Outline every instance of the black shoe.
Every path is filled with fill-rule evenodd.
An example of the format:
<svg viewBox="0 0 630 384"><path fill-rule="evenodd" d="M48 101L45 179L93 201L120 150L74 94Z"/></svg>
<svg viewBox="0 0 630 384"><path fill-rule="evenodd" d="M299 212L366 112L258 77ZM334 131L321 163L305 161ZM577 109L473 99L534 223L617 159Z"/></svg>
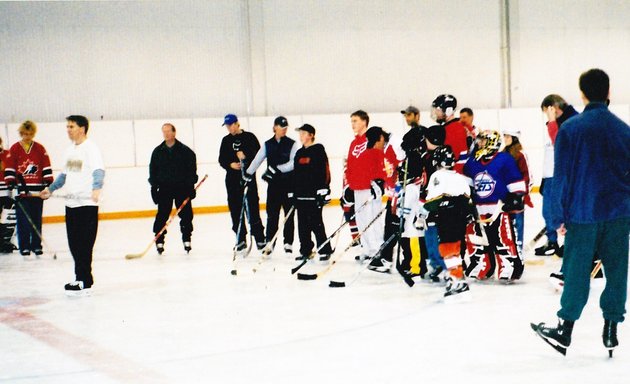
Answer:
<svg viewBox="0 0 630 384"><path fill-rule="evenodd" d="M29 256L31 254L30 250L26 249L22 250L20 250L20 254L23 256Z"/></svg>
<svg viewBox="0 0 630 384"><path fill-rule="evenodd" d="M163 254L164 250L164 243L156 243L156 248L159 255Z"/></svg>
<svg viewBox="0 0 630 384"><path fill-rule="evenodd" d="M552 256L557 253L558 253L559 249L557 242L547 242L547 243L540 247L535 249L535 255L540 256Z"/></svg>
<svg viewBox="0 0 630 384"><path fill-rule="evenodd" d="M574 321L570 321L559 319L557 327L548 327L543 323L539 323L538 325L531 323L531 327L537 334L539 336L556 350L563 355L566 355L566 352L571 343L571 336L574 324Z"/></svg>
<svg viewBox="0 0 630 384"><path fill-rule="evenodd" d="M609 320L605 320L602 337L604 346L608 350L610 359L613 355L614 348L618 346L617 331L617 323Z"/></svg>
<svg viewBox="0 0 630 384"><path fill-rule="evenodd" d="M184 241L183 243L184 247L184 251L185 249L186 253L188 253L192 250L191 243L190 241Z"/></svg>
<svg viewBox="0 0 630 384"><path fill-rule="evenodd" d="M43 255L43 250L41 249L34 249L33 252L36 256L39 256Z"/></svg>

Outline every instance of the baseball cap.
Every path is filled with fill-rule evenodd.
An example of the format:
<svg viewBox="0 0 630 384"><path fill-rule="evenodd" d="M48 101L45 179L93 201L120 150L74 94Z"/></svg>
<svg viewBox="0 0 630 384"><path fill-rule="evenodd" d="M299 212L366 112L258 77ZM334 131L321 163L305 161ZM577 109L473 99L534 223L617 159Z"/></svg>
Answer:
<svg viewBox="0 0 630 384"><path fill-rule="evenodd" d="M274 121L274 126L276 125L281 127L284 128L288 127L288 123L287 119L283 116L278 116Z"/></svg>
<svg viewBox="0 0 630 384"><path fill-rule="evenodd" d="M518 128L510 126L511 127L504 128L503 130L503 134L506 134L519 138L519 140L521 136L521 132Z"/></svg>
<svg viewBox="0 0 630 384"><path fill-rule="evenodd" d="M315 128L309 124L305 124L298 128L296 128L296 131L305 131L315 135Z"/></svg>
<svg viewBox="0 0 630 384"><path fill-rule="evenodd" d="M411 113L418 114L420 113L419 109L414 106L409 105L406 109L400 111L401 114L407 114Z"/></svg>
<svg viewBox="0 0 630 384"><path fill-rule="evenodd" d="M228 125L234 124L234 123L238 122L238 119L236 115L232 114L227 114L226 116L225 114L223 126Z"/></svg>

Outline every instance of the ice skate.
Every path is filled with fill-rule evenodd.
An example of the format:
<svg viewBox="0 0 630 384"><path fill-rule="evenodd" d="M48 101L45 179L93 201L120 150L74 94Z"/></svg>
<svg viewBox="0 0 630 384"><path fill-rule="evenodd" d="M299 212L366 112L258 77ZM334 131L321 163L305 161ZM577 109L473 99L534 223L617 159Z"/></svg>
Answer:
<svg viewBox="0 0 630 384"><path fill-rule="evenodd" d="M391 273L392 266L392 262L380 257L376 257L371 261L367 268L372 271L376 272L385 273Z"/></svg>
<svg viewBox="0 0 630 384"><path fill-rule="evenodd" d="M535 249L535 255L540 256L552 256L558 253L559 249L557 242L548 242L542 246Z"/></svg>
<svg viewBox="0 0 630 384"><path fill-rule="evenodd" d="M164 250L164 244L163 242L160 242L156 243L156 249L159 255L163 254Z"/></svg>
<svg viewBox="0 0 630 384"><path fill-rule="evenodd" d="M320 254L319 256L319 260L320 264L328 264L330 260L331 256L331 254Z"/></svg>
<svg viewBox="0 0 630 384"><path fill-rule="evenodd" d="M444 270L441 266L437 266L428 274L428 278L430 282L434 283L438 283L443 282L445 281L444 274L445 276L445 272Z"/></svg>
<svg viewBox="0 0 630 384"><path fill-rule="evenodd" d="M293 250L292 244L286 243L284 245L284 250L285 254L292 254Z"/></svg>
<svg viewBox="0 0 630 384"><path fill-rule="evenodd" d="M472 299L469 286L463 279L459 279L447 278L446 290L444 294L444 303L468 302Z"/></svg>
<svg viewBox="0 0 630 384"><path fill-rule="evenodd" d="M617 323L609 320L605 320L602 337L603 343L609 354L609 358L612 358L614 349L618 346L617 331Z"/></svg>
<svg viewBox="0 0 630 384"><path fill-rule="evenodd" d="M559 273L551 273L549 278L549 282L553 288L556 292L561 292L563 291L564 283L564 276L562 272L557 272Z"/></svg>
<svg viewBox="0 0 630 384"><path fill-rule="evenodd" d="M538 325L531 323L531 327L544 341L550 345L557 351L563 355L566 355L566 352L571 343L571 336L574 324L574 322L561 319L559 319L557 327L549 327L544 323L539 323Z"/></svg>
<svg viewBox="0 0 630 384"><path fill-rule="evenodd" d="M91 287L85 287L83 281L74 281L76 282L66 284L64 288L66 296L78 297L83 296L87 296L91 294Z"/></svg>
<svg viewBox="0 0 630 384"><path fill-rule="evenodd" d="M184 241L183 243L184 249L187 254L192 250L191 243L190 241Z"/></svg>

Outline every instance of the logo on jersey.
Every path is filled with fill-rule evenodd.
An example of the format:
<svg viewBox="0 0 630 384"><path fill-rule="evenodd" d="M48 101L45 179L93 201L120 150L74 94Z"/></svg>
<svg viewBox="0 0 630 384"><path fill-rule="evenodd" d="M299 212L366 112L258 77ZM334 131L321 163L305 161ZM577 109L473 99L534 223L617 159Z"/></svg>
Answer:
<svg viewBox="0 0 630 384"><path fill-rule="evenodd" d="M79 159L69 159L66 164L66 169L70 172L81 172L83 163L83 161Z"/></svg>
<svg viewBox="0 0 630 384"><path fill-rule="evenodd" d="M358 144L354 147L352 151L352 155L356 158L358 158L367 148L367 140L366 142L359 144Z"/></svg>
<svg viewBox="0 0 630 384"><path fill-rule="evenodd" d="M240 148L241 146L241 141L240 140L238 141L233 142L233 149L236 153L237 152L241 150Z"/></svg>
<svg viewBox="0 0 630 384"><path fill-rule="evenodd" d="M298 159L298 163L301 165L305 165L310 164L311 160L311 158L309 157L302 157Z"/></svg>
<svg viewBox="0 0 630 384"><path fill-rule="evenodd" d="M38 167L37 165L33 163L28 160L26 160L16 168L18 173L23 175L25 177L23 178L31 179L37 175Z"/></svg>
<svg viewBox="0 0 630 384"><path fill-rule="evenodd" d="M34 175L36 174L38 169L37 165L33 164L29 164L26 168L22 174L25 175Z"/></svg>
<svg viewBox="0 0 630 384"><path fill-rule="evenodd" d="M475 175L474 180L475 191L477 195L481 198L487 198L491 196L495 190L496 182L488 172L482 172Z"/></svg>

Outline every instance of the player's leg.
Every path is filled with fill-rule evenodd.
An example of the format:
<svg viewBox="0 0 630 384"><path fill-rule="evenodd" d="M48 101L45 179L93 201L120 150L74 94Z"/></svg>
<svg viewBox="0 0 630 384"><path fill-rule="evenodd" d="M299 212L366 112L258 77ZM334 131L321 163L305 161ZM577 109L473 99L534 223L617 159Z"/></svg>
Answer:
<svg viewBox="0 0 630 384"><path fill-rule="evenodd" d="M256 245L259 250L262 250L266 244L264 232L264 227L260 215L259 198L256 179L254 179L250 182L247 194L249 218L252 234L256 241Z"/></svg>
<svg viewBox="0 0 630 384"><path fill-rule="evenodd" d="M524 269L524 264L517 248L515 231L509 214L502 212L491 227L497 226L497 230L492 232L497 233L496 243L493 243L493 251L497 260L498 272L499 279L506 282L517 280L522 276Z"/></svg>

